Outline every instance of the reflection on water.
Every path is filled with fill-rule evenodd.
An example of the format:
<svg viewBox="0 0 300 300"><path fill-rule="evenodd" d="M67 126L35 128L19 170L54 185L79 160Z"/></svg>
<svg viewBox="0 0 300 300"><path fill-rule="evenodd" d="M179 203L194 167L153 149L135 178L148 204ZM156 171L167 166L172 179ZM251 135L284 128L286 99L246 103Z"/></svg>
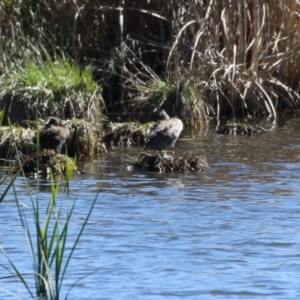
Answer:
<svg viewBox="0 0 300 300"><path fill-rule="evenodd" d="M68 205L76 198L77 206L71 228L71 238L78 232L93 199L100 191L94 212L69 268L63 290L64 295L78 279L82 278L70 292L69 299L242 299L298 299L300 295L299 283L300 271L300 204L299 176L300 172L300 138L298 134L300 127L299 121L290 119L283 121L269 133L256 137L219 136L214 134L211 130L200 136L187 135L175 145L176 153L190 151L206 155L212 169L204 172L177 174L163 174L128 171L124 167L139 155L141 148L113 148L106 159L90 162L81 162L86 174L74 178L70 187L70 199L60 198ZM11 192L0 206L0 217L1 221L0 242L12 259L25 274L32 271L29 254L12 193ZM38 186L35 180L24 181L21 177L15 185L19 199L30 208L29 193L34 197L38 194L39 202L46 204L49 198L50 183L42 180ZM4 256L0 254L0 287L18 295L22 299L29 299L26 290L13 278L3 278L11 274L5 269L8 265ZM12 299L12 295L0 290L0 299Z"/></svg>

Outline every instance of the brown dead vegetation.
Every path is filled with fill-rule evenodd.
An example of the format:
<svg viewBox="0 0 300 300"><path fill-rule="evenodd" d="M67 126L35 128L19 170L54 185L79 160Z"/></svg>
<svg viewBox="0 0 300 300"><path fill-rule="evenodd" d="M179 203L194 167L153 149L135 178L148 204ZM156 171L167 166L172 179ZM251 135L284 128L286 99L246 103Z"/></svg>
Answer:
<svg viewBox="0 0 300 300"><path fill-rule="evenodd" d="M106 155L107 153L105 145L101 142L102 132L99 128L97 123L93 123L82 119L74 119L63 121L63 124L68 126L70 130L70 136L66 143L62 149L62 153L66 153L70 156L80 158L80 157L101 156ZM19 126L2 126L0 129L0 157L6 159L14 159L19 150L24 156L29 156L36 152L36 145L32 144L32 139L36 134L37 130L36 129L45 124L48 120L39 120L38 124L32 121L24 122L22 123L27 125L27 128Z"/></svg>
<svg viewBox="0 0 300 300"><path fill-rule="evenodd" d="M8 73L20 71L26 62L32 60L42 65L46 61L65 59L81 67L92 65L95 77L103 86L102 95L108 112L121 112L130 115L134 112L137 120L145 122L152 118L150 113L157 107L165 108L168 113L184 120L185 126L196 127L204 126L208 116L235 115L253 115L262 114L275 118L279 110L286 108L299 109L300 99L299 91L300 73L300 5L297 0L259 1L234 0L230 2L223 0L199 1L180 0L176 1L152 0L100 1L82 0L75 2L70 0L37 2L32 0L2 1L0 5L0 81L4 80ZM22 94L15 97L13 88L10 93L0 93L0 97L6 104L13 105L13 101L22 101ZM69 101L62 101L66 106L55 106L58 112L67 107ZM84 97L83 105L89 105L90 101ZM17 111L18 107L14 106L9 112ZM39 107L43 106L43 98L40 98Z"/></svg>
<svg viewBox="0 0 300 300"><path fill-rule="evenodd" d="M71 158L66 155L57 154L53 153L37 153L30 156L24 156L20 151L14 163L14 172L19 172L20 168L22 169L22 173L27 177L36 178L40 176L42 177L49 178L52 176L56 177L59 176L71 176L75 174L80 174L76 166L76 162Z"/></svg>
<svg viewBox="0 0 300 300"><path fill-rule="evenodd" d="M216 131L217 134L232 135L240 135L253 136L258 135L262 133L266 133L268 130L260 126L253 126L244 124L234 123L229 123L225 125L219 127Z"/></svg>
<svg viewBox="0 0 300 300"><path fill-rule="evenodd" d="M210 169L205 156L201 155L202 156L195 155L189 152L182 156L161 157L160 154L141 153L139 158L129 168L136 170L146 171L153 172L173 172L196 171L202 171Z"/></svg>
<svg viewBox="0 0 300 300"><path fill-rule="evenodd" d="M102 142L108 145L120 146L143 145L145 144L146 138L148 134L149 130L154 123L152 122L141 124L132 122L130 123L124 122L126 123L114 123L110 122L109 127L105 132L102 139Z"/></svg>

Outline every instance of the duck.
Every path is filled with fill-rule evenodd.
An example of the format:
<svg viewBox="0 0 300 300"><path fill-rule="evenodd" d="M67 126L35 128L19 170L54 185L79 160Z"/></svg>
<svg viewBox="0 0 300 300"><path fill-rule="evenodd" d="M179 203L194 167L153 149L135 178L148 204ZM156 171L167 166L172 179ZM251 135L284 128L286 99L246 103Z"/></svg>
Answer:
<svg viewBox="0 0 300 300"><path fill-rule="evenodd" d="M42 151L45 149L53 149L57 154L57 150L62 148L62 147L68 138L70 134L70 131L68 127L60 123L56 117L50 117L48 121L45 126L42 127L37 135L33 138L33 142L35 145L39 139L40 149Z"/></svg>
<svg viewBox="0 0 300 300"><path fill-rule="evenodd" d="M174 146L179 136L183 129L183 122L178 118L174 117L170 118L168 114L163 110L161 110L158 115L159 121L151 128L146 141L144 149L147 150L158 150L162 158L163 158L162 150Z"/></svg>

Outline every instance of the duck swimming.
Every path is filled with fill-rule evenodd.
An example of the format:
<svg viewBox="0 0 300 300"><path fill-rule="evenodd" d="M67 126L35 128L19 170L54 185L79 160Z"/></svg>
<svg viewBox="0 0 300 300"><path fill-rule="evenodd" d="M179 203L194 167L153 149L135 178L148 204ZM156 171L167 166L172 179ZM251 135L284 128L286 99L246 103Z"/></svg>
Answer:
<svg viewBox="0 0 300 300"><path fill-rule="evenodd" d="M174 146L175 143L183 129L183 124L181 120L177 118L170 118L168 114L164 110L160 110L159 117L160 121L155 124L151 129L146 141L144 149L147 150L158 150L163 158L161 150Z"/></svg>
<svg viewBox="0 0 300 300"><path fill-rule="evenodd" d="M58 149L62 150L61 149L63 145L66 141L70 134L69 128L68 127L64 125L59 123L57 118L55 117L50 117L47 123L44 127L42 127L38 134L39 137L40 149L42 151L45 149L54 149L56 153L57 148ZM33 141L36 145L38 139L36 135L36 137L34 137Z"/></svg>

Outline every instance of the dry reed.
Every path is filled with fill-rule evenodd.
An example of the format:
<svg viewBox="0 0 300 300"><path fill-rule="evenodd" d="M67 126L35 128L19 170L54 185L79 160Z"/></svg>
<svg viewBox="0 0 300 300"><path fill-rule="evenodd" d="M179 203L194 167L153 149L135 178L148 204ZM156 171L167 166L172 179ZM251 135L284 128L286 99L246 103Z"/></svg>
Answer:
<svg viewBox="0 0 300 300"><path fill-rule="evenodd" d="M76 2L70 0L56 1L52 0L42 2L38 5L32 0L16 2L10 1L0 2L0 65L1 69L0 80L8 73L19 68L23 62L34 58L42 63L46 59L68 58L80 66L93 65L95 78L102 79L105 84L103 95L108 111L112 112L121 111L126 113L136 110L139 120L149 120L149 112L161 105L171 114L181 117L186 125L203 126L206 115L240 114L249 115L263 114L276 117L278 110L285 108L299 109L299 99L300 63L299 56L299 19L300 5L297 0L261 1L231 0L215 0L205 1L193 0L164 1L129 0L121 2L116 0L96 2L88 0Z"/></svg>

